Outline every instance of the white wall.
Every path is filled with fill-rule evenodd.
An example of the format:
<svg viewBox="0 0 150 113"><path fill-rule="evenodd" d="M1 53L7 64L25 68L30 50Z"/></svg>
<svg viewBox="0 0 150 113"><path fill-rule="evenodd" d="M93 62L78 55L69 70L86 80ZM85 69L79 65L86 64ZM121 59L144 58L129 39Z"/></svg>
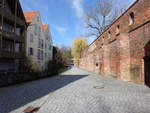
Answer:
<svg viewBox="0 0 150 113"><path fill-rule="evenodd" d="M45 31L45 32L41 29L42 23L39 12L38 13L38 14L30 24L27 30L27 39L26 44L27 42L26 47L26 56L30 57L33 60L39 63L39 66L41 67L41 71L42 70L46 68L47 61L52 60L52 48L50 51L49 48L50 44L52 47L52 41L49 30ZM43 51L43 61L42 59L38 59L38 53L39 49L41 51ZM43 44L44 48L39 48L39 39L42 40L43 40L44 46ZM29 55L29 48L33 48L33 55ZM50 54L50 57L47 57L46 59L45 54L45 53ZM33 42L31 42L31 38L33 35ZM47 41L46 38L46 34L49 38ZM49 45L47 46L49 47L45 48L45 44ZM37 28L37 32L36 30ZM40 33L39 31L40 29Z"/></svg>

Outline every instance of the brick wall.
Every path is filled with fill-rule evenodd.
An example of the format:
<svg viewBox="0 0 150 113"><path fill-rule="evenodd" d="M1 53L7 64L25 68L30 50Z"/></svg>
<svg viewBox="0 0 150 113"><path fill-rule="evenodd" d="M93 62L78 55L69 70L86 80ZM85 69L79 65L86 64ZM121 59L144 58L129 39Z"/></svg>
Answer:
<svg viewBox="0 0 150 113"><path fill-rule="evenodd" d="M114 76L121 80L127 81L131 81L142 84L144 83L145 75L144 59L142 59L146 56L150 56L150 0L137 0L130 8L107 29L87 48L82 52L82 55L80 60L79 67L85 69L99 73L106 76Z"/></svg>

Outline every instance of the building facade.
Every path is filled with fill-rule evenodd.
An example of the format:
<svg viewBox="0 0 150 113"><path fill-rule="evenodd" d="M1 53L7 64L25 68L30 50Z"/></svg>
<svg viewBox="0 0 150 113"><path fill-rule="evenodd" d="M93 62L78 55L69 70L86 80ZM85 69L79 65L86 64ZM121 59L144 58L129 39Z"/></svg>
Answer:
<svg viewBox="0 0 150 113"><path fill-rule="evenodd" d="M21 6L19 2L19 0L0 0L0 71L18 71L21 66L22 59L24 58L25 54L25 45L26 27L26 23L23 12Z"/></svg>
<svg viewBox="0 0 150 113"><path fill-rule="evenodd" d="M44 46L45 44L45 51L44 49L45 53L44 52L45 59L45 66L47 65L48 61L49 61L53 59L53 48L52 37L50 32L50 28L49 28L48 24L44 24L43 26L42 24L42 29L45 39L44 43L45 42ZM44 68L46 69L47 67Z"/></svg>
<svg viewBox="0 0 150 113"><path fill-rule="evenodd" d="M26 56L30 58L39 65L41 71L47 68L46 64L48 60L52 60L52 40L49 29L48 25L43 25L40 17L40 13L37 11L32 11L30 12L24 12L25 18L26 18L26 22L28 23L27 33L26 48Z"/></svg>
<svg viewBox="0 0 150 113"><path fill-rule="evenodd" d="M83 51L82 54L79 66L80 67L87 70L96 72L106 76L110 75L124 81L132 81L136 83L149 85L150 87L150 0L137 0L128 10L102 33L100 37L97 38L94 42L90 44L88 48Z"/></svg>

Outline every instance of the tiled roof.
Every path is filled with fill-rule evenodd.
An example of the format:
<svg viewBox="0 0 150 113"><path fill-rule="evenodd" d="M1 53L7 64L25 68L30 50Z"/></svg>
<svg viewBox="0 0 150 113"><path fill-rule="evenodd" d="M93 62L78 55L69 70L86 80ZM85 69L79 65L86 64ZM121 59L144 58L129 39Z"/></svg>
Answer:
<svg viewBox="0 0 150 113"><path fill-rule="evenodd" d="M28 12L24 12L24 15L27 23L28 23L32 22L35 17L37 16L38 12L39 11L32 11Z"/></svg>
<svg viewBox="0 0 150 113"><path fill-rule="evenodd" d="M42 30L45 31L48 29L48 24L43 24L42 26Z"/></svg>

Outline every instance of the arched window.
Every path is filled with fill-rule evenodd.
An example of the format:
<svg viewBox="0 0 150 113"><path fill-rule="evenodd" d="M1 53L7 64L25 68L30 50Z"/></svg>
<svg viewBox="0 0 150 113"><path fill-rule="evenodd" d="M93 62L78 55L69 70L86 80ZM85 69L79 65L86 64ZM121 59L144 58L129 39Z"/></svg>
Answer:
<svg viewBox="0 0 150 113"><path fill-rule="evenodd" d="M100 66L99 65L97 61L96 63L96 67Z"/></svg>
<svg viewBox="0 0 150 113"><path fill-rule="evenodd" d="M121 26L117 25L116 30L116 34L117 36L120 32L120 27Z"/></svg>
<svg viewBox="0 0 150 113"><path fill-rule="evenodd" d="M104 42L104 35L102 38L102 42Z"/></svg>
<svg viewBox="0 0 150 113"><path fill-rule="evenodd" d="M133 25L134 23L134 13L132 11L129 16L129 25Z"/></svg>
<svg viewBox="0 0 150 113"><path fill-rule="evenodd" d="M111 31L108 31L108 38L111 38Z"/></svg>

